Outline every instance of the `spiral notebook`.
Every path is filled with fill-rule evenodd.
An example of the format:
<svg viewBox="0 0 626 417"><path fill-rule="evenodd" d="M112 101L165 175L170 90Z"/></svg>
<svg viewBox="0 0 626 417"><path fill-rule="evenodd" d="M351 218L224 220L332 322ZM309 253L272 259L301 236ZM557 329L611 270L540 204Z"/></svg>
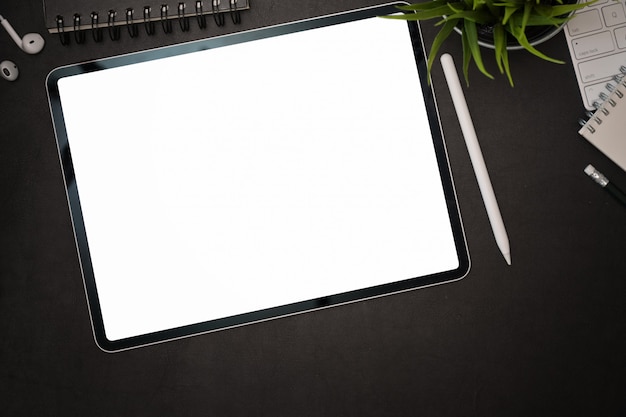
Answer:
<svg viewBox="0 0 626 417"><path fill-rule="evenodd" d="M135 38L141 34L152 35L158 30L169 33L175 30L188 31L195 25L204 30L213 21L216 26L224 26L228 20L237 25L241 20L240 12L249 8L249 0L188 0L184 1L166 0L105 0L44 0L44 8L47 28L49 33L58 33L62 44L67 44L72 40L71 32L76 43L84 43L88 38L85 32L90 32L94 41L99 43L107 37L113 40L119 40L124 36ZM211 14L213 19L206 19Z"/></svg>
<svg viewBox="0 0 626 417"><path fill-rule="evenodd" d="M612 90L610 94L603 93L599 96L605 100L601 103L596 103L598 109L594 112L589 114L590 118L587 120L579 131L580 136L581 135L602 152L610 159L619 166L626 171L626 137L624 132L626 131L626 100L624 97L626 94L626 78L622 72L621 77L618 77L615 83L607 84L607 89Z"/></svg>

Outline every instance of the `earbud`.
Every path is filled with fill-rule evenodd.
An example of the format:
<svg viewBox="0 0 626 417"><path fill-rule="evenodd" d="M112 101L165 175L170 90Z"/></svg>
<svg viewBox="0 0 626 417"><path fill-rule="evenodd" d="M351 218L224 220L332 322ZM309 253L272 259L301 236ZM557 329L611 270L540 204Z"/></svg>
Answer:
<svg viewBox="0 0 626 417"><path fill-rule="evenodd" d="M15 63L10 61L6 60L1 62L0 63L0 76L5 79L9 81L15 81L19 75L19 71Z"/></svg>
<svg viewBox="0 0 626 417"><path fill-rule="evenodd" d="M0 15L0 23L5 29L18 46L25 52L29 54L37 54L44 48L45 42L42 36L36 33L31 33L27 34L22 38L18 35L8 21Z"/></svg>

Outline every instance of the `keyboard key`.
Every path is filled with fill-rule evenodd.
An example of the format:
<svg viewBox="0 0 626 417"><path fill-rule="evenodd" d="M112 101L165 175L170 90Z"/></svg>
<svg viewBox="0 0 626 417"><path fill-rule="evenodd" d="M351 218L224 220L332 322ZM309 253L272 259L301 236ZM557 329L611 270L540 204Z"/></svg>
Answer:
<svg viewBox="0 0 626 417"><path fill-rule="evenodd" d="M567 28L571 36L575 36L594 31L601 29L603 26L600 15L598 10L590 10L588 11L580 12L576 13L572 19L567 23Z"/></svg>
<svg viewBox="0 0 626 417"><path fill-rule="evenodd" d="M607 26L613 26L621 24L626 22L626 14L623 6L620 2L609 6L602 7L602 12Z"/></svg>
<svg viewBox="0 0 626 417"><path fill-rule="evenodd" d="M572 45L577 59L582 59L609 52L614 50L611 32L607 31L583 37L572 40Z"/></svg>
<svg viewBox="0 0 626 417"><path fill-rule="evenodd" d="M622 52L620 53L599 58L588 61L579 63L579 70L582 82L587 83L601 80L605 78L608 78L618 73L620 65L626 65L626 52Z"/></svg>
<svg viewBox="0 0 626 417"><path fill-rule="evenodd" d="M626 27L623 27L615 29L614 33L617 41L617 46L621 49L626 48Z"/></svg>

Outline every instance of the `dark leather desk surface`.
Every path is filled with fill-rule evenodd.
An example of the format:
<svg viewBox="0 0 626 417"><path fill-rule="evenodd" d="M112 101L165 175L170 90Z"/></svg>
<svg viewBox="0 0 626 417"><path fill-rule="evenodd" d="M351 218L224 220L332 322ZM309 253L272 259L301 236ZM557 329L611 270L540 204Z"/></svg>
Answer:
<svg viewBox="0 0 626 417"><path fill-rule="evenodd" d="M577 120L583 110L562 33L540 49L569 63L557 66L519 52L511 55L516 87L511 89L503 76L490 81L473 71L466 94L511 241L513 265L508 268L496 247L461 133L440 68L435 69L434 82L472 262L471 274L459 282L115 354L102 353L93 341L44 86L45 75L56 66L218 34L214 26L206 33L200 30L114 42L64 47L45 30L41 1L3 0L0 11L20 33L40 31L49 43L39 56L24 55L1 30L0 58L15 60L22 72L18 83L0 82L0 366L0 414L7 416L154 416L165 415L188 416L611 416L626 415L626 211L584 175L583 168L591 162L617 183L626 184L626 174L577 136ZM227 25L223 31L247 29L377 3L373 0L301 1L254 0L240 27ZM460 61L460 43L451 41L445 46ZM430 22L423 26L428 45L434 33ZM491 57L486 64L495 71Z"/></svg>

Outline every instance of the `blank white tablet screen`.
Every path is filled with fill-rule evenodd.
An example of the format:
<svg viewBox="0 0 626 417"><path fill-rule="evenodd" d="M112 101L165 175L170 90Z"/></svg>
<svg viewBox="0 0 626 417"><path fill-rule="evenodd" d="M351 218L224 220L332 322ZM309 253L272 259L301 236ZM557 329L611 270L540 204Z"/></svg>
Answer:
<svg viewBox="0 0 626 417"><path fill-rule="evenodd" d="M459 265L408 30L405 23L375 18L62 78L58 85L107 339L115 340L455 269Z"/></svg>

